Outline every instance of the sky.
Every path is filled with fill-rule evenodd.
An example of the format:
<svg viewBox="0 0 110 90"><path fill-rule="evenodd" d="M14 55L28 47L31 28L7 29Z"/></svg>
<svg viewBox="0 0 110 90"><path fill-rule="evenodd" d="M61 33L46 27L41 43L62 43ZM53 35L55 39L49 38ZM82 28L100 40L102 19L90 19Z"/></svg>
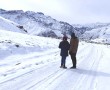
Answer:
<svg viewBox="0 0 110 90"><path fill-rule="evenodd" d="M110 14L109 10L110 6L109 3L110 5L110 0L0 0L0 7L1 9L10 10L19 10L28 11L28 10L30 11L41 12L48 16L51 16L53 18L59 20L57 21L62 21L67 22L71 24L82 24L89 23L104 22L102 23L106 22L110 22Z"/></svg>

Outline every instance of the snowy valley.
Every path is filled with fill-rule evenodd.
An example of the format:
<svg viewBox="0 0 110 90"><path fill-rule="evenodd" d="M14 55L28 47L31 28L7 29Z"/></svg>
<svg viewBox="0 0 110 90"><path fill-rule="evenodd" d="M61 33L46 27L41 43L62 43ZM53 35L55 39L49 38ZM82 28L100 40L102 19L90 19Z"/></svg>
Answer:
<svg viewBox="0 0 110 90"><path fill-rule="evenodd" d="M25 17L24 12L20 11L13 12L13 14L8 11L1 10L0 13L0 68L0 90L109 90L110 88L110 64L110 45L109 47L110 41L110 25L108 24L104 24L100 26L99 25L95 25L92 27L87 25L85 26L79 26L73 25L73 26L66 23L66 27L64 22L62 25L61 22L48 18L41 13L37 14L39 15L38 19L33 19L38 16L33 12L27 12L26 16ZM72 63L69 55L67 58L66 63L67 69L64 69L60 68L61 57L60 56L60 49L58 48L59 42L60 44L61 39L57 39L56 37L62 37L62 33L66 32L68 37L73 30L79 37L80 39L77 56L77 69L69 69L72 65ZM101 44L91 43L89 43L85 42L85 40L89 41L98 42L103 43ZM44 32L50 32L48 31L52 31L50 35L50 33L46 33L46 37L41 37L44 36ZM42 26L44 25L43 20L49 24L49 25L45 24L48 26ZM30 18L31 13L32 14L33 14L32 18ZM81 32L81 31L83 27L84 32ZM23 28L19 28L20 25ZM53 39L53 34L55 35ZM106 45L102 44L104 43L106 43ZM39 18L39 17L43 17L44 18ZM63 29L66 28L66 31ZM21 14L22 12L22 16L21 18ZM52 24L50 25L50 21ZM41 21L38 20L40 19ZM47 35L49 34L50 36Z"/></svg>
<svg viewBox="0 0 110 90"><path fill-rule="evenodd" d="M43 36L46 37L61 38L65 33L70 37L71 32L75 32L78 37L82 40L85 40L91 42L89 41L96 42L105 44L109 44L110 42L110 23L98 23L86 24L82 25L76 24L70 25L69 23L61 21L57 21L57 20L52 18L52 17L45 15L41 12L25 11L27 12L25 12L21 10L8 10L10 11L6 10L0 9L0 16L6 19L10 20L10 21L18 24L17 26L25 32L31 35Z"/></svg>

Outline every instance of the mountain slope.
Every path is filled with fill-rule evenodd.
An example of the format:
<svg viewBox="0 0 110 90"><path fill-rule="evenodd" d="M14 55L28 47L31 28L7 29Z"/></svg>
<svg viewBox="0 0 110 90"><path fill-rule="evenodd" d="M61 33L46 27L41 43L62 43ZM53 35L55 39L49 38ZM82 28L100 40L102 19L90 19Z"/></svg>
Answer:
<svg viewBox="0 0 110 90"><path fill-rule="evenodd" d="M0 29L8 30L11 31L15 32L26 33L26 30L22 29L24 28L21 29L19 24L16 24L16 23L6 19L0 16Z"/></svg>
<svg viewBox="0 0 110 90"><path fill-rule="evenodd" d="M107 43L110 44L110 24L109 26L105 26L100 28L89 30L90 31L85 31L85 32L82 37L83 39L87 40L91 40L97 42L103 43Z"/></svg>
<svg viewBox="0 0 110 90"><path fill-rule="evenodd" d="M34 51L36 52L38 50L42 51L40 50L48 48L50 47L50 49L55 47L57 43L55 43L55 39L54 38L52 42L50 42L51 39L50 38L46 38L37 36L33 36L21 33L9 31L4 30L0 29L0 45L1 45L0 49L3 50L4 50L4 52L4 53L0 52L2 53L0 55L6 55L4 54L5 53L5 49L5 47L7 51L8 50L11 54L11 52L15 52L16 51L16 49L19 51L19 48L21 52L25 52L24 54L27 52L25 51L31 52L31 49L34 53ZM54 45L50 43L54 43L55 46L52 46ZM20 53L18 52L16 52L16 53Z"/></svg>
<svg viewBox="0 0 110 90"><path fill-rule="evenodd" d="M40 35L44 35L45 33L45 37L47 35L48 37L48 33L53 33L51 36L52 38L52 36L55 37L61 37L62 35L62 33L66 33L69 34L71 30L74 30L72 26L72 25L69 24L65 22L58 21L54 19L49 16L44 15L43 13L37 12L37 13L30 11L24 12L21 10L12 10L8 11L1 9L0 10L0 16L4 17L5 18L15 22L21 25L26 29L29 34ZM54 33L54 36L53 35Z"/></svg>

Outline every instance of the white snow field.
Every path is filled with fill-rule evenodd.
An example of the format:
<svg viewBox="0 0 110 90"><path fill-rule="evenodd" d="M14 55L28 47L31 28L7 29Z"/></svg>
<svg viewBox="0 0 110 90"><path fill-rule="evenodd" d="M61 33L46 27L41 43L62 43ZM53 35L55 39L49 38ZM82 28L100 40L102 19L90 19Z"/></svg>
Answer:
<svg viewBox="0 0 110 90"><path fill-rule="evenodd" d="M58 47L60 40L55 39L51 38L47 38L35 36L32 36L15 32L0 30L0 90L110 90L110 46L90 43L80 42L77 55L77 69L71 69L69 68L73 65L72 64L70 56L67 57L66 62L67 69L64 69L60 68L61 57L60 56L60 50Z"/></svg>

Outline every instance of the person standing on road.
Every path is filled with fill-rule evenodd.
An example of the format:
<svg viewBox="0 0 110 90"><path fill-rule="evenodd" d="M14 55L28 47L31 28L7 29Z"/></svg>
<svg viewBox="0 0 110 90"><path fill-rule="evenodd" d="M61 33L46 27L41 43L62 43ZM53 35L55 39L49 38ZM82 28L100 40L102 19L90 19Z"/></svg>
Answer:
<svg viewBox="0 0 110 90"><path fill-rule="evenodd" d="M61 64L60 68L68 68L65 66L66 58L68 55L68 53L70 46L69 42L67 41L67 37L63 37L63 40L60 42L59 47L61 50L60 54L61 58Z"/></svg>
<svg viewBox="0 0 110 90"><path fill-rule="evenodd" d="M78 48L79 40L75 35L75 33L72 33L71 36L70 42L70 46L69 53L71 57L73 66L70 68L74 68L75 70L77 62L76 57L77 52Z"/></svg>

